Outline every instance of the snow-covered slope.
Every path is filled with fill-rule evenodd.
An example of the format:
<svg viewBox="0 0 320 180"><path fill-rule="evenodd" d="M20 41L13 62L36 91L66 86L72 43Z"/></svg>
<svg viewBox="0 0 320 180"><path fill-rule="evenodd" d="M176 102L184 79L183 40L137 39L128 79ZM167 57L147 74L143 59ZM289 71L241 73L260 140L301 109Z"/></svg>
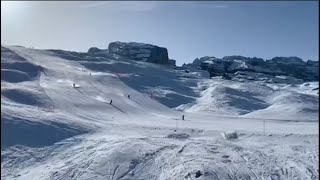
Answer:
<svg viewBox="0 0 320 180"><path fill-rule="evenodd" d="M54 50L39 50L11 46L1 48L1 178L8 179L225 179L319 179L318 156L318 96L313 89L318 87L317 83L294 85L247 83L223 80L219 78L209 79L203 78L201 72L187 72L155 64L134 61L124 58L105 55L97 57L85 54ZM239 138L232 140L223 139L221 132L236 131ZM183 113L186 120L180 120Z"/></svg>
<svg viewBox="0 0 320 180"><path fill-rule="evenodd" d="M204 89L201 93L201 97L196 100L198 101L188 104L190 105L182 105L176 109L182 109L188 112L192 112L207 111L221 114L244 115L240 117L251 117L267 119L297 120L302 121L318 121L319 109L318 91L313 90L318 86L318 82L308 83L299 85L276 84L256 82L250 82L242 83L226 80L219 78L214 78L200 83L199 84L199 89ZM304 84L310 84L307 86Z"/></svg>

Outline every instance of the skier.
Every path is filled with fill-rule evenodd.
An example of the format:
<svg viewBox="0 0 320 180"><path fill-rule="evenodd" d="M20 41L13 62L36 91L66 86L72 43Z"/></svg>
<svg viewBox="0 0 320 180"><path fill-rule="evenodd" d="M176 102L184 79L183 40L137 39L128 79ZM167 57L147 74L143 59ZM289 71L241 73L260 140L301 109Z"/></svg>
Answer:
<svg viewBox="0 0 320 180"><path fill-rule="evenodd" d="M130 95L128 95L128 99L130 99Z"/></svg>
<svg viewBox="0 0 320 180"><path fill-rule="evenodd" d="M90 75L91 77L91 73L90 71Z"/></svg>
<svg viewBox="0 0 320 180"><path fill-rule="evenodd" d="M182 120L184 120L184 115L182 115Z"/></svg>
<svg viewBox="0 0 320 180"><path fill-rule="evenodd" d="M112 99L110 102L110 106L112 103Z"/></svg>
<svg viewBox="0 0 320 180"><path fill-rule="evenodd" d="M73 83L73 87L75 88L75 83Z"/></svg>

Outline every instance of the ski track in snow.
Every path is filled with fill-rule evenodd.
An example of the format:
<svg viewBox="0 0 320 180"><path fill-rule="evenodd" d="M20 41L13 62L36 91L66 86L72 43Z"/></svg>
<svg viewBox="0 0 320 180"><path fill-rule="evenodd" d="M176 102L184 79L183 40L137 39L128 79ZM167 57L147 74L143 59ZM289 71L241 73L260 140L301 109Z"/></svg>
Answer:
<svg viewBox="0 0 320 180"><path fill-rule="evenodd" d="M216 135L209 139L206 138L202 139L193 138L186 140L173 140L165 137L151 138L121 138L114 140L107 140L108 136L96 134L94 139L85 139L80 141L80 143L72 146L52 148L54 153L40 152L36 155L45 154L49 156L45 157L34 157L34 155L29 155L30 163L35 165L28 167L21 167L22 170L12 168L11 173L5 173L5 177L9 179L13 178L22 179L28 178L37 179L88 179L92 178L97 179L185 179L194 179L194 175L195 171L200 170L203 174L202 179L266 179L270 178L289 179L315 179L319 176L317 168L318 160L317 142L301 143L294 142L288 143L289 141L306 139L302 137L292 135L287 137L281 136L249 136L245 134L240 136L239 140L230 142L222 139L218 132ZM262 145L252 145L251 141L268 141ZM2 169L9 169L6 164L2 164ZM273 141L281 139L279 144ZM314 138L310 135L309 140ZM284 145L280 144L285 141Z"/></svg>
<svg viewBox="0 0 320 180"><path fill-rule="evenodd" d="M290 108L279 118L275 107L284 108L290 103L279 106L278 96L266 86L255 85L260 92L250 89L251 92L243 92L246 86L236 83L232 84L219 80L195 80L198 84L191 79L179 79L184 83L196 84L192 91L198 91L199 98L191 93L182 94L183 86L179 85L179 92L175 92L163 86L152 91L162 93L163 99L152 99L144 93L146 89L140 89L120 78L142 78L130 72L128 76L117 76L116 71L96 72L83 66L80 62L63 59L49 51L27 49L19 47L8 47L10 52L4 56L5 61L22 58L19 62L41 65L43 70L36 78L25 81L29 71L22 68L21 72L9 71L20 75L25 73L23 82L13 82L2 81L3 89L10 92L14 89L30 89L35 98L44 96L47 101L25 104L14 101L11 96L6 95L2 101L1 120L17 129L20 122L27 122L24 127L31 135L35 127L50 127L47 131L34 132L34 141L56 137L51 144L22 144L8 145L1 149L1 179L49 179L60 180L71 179L123 180L146 179L215 179L219 180L270 179L274 180L281 179L319 179L318 119L310 111L319 107L302 103L301 108L310 107L309 112ZM254 104L253 100L263 100L261 107L268 105L267 109L262 109L241 115L242 110L222 106L217 108L207 105L213 102L216 103L220 100L227 100L230 106L235 96L229 97L218 94L225 91L235 93L250 103ZM182 96L198 98L194 104L186 106L185 121L180 120L182 114L157 102L169 103L166 93L172 93L177 98ZM169 77L175 73L153 64L133 62L132 67L160 68L157 72ZM238 131L238 139L226 140L220 134L226 131ZM284 100L291 102L291 96L282 92L294 91L287 87L279 93ZM123 63L107 59L104 64L116 68ZM304 115L304 119L289 119L291 112L299 118ZM47 106L52 108L51 112L39 111ZM186 134L190 137L179 138L176 133ZM264 100L262 94L277 98ZM308 89L303 85L303 93L309 93ZM79 88L73 88L71 83L76 83ZM313 101L312 96L307 94L305 97ZM20 140L24 137L15 137L11 140ZM263 119L265 123L265 133L263 133ZM214 100L210 98L212 94L216 95ZM296 97L300 97L299 91L296 92ZM131 63L123 62L127 67ZM266 111L271 116L265 117ZM199 92L205 86L206 90ZM113 104L109 104L112 98ZM211 113L207 111L209 106ZM187 101L182 98L181 102ZM131 97L127 98L128 93Z"/></svg>

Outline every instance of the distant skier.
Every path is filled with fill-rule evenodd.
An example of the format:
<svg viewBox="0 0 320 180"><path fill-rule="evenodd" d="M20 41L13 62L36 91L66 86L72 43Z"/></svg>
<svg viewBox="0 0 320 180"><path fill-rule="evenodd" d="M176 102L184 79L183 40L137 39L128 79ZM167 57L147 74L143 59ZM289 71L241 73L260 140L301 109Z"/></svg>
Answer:
<svg viewBox="0 0 320 180"><path fill-rule="evenodd" d="M112 99L110 102L110 106L112 103Z"/></svg>
<svg viewBox="0 0 320 180"><path fill-rule="evenodd" d="M75 83L73 83L73 87L75 88Z"/></svg>
<svg viewBox="0 0 320 180"><path fill-rule="evenodd" d="M182 115L182 120L184 120L184 115Z"/></svg>
<svg viewBox="0 0 320 180"><path fill-rule="evenodd" d="M128 93L128 99L130 99L130 95Z"/></svg>
<svg viewBox="0 0 320 180"><path fill-rule="evenodd" d="M90 75L91 77L91 72L89 73Z"/></svg>

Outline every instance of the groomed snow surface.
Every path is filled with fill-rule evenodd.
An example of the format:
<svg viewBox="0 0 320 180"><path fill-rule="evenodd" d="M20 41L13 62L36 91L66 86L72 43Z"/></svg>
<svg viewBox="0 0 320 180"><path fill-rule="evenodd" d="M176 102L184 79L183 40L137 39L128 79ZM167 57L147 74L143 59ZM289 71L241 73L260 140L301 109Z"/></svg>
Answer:
<svg viewBox="0 0 320 180"><path fill-rule="evenodd" d="M38 180L53 179L57 180L76 179L119 180L158 180L203 179L214 180L237 179L300 180L319 179L319 130L318 82L311 82L298 85L249 82L244 83L226 80L217 77L212 79L201 77L201 73L189 73L154 64L113 57L79 57L67 52L29 49L22 47L11 46L1 47L1 179ZM185 119L181 119L184 113Z"/></svg>

